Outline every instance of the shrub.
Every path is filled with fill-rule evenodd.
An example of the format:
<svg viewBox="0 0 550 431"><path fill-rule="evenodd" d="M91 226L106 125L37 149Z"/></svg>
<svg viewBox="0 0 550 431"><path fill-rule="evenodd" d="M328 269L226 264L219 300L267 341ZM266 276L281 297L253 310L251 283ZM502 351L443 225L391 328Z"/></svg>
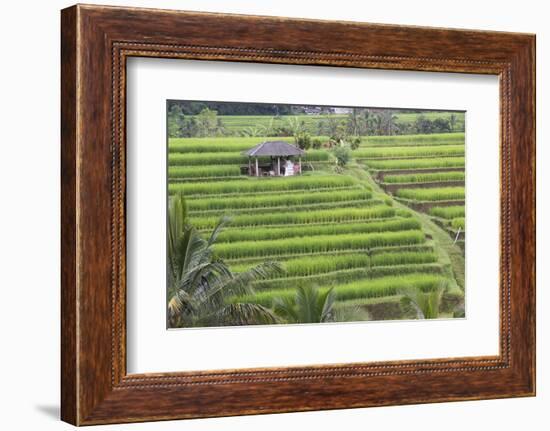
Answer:
<svg viewBox="0 0 550 431"><path fill-rule="evenodd" d="M299 132L294 135L295 144L301 149L306 150L310 148L311 146L311 137L309 133L302 131L303 132Z"/></svg>
<svg viewBox="0 0 550 431"><path fill-rule="evenodd" d="M315 137L312 141L312 148L315 149L320 149L322 146L322 141L320 139L316 138Z"/></svg>
<svg viewBox="0 0 550 431"><path fill-rule="evenodd" d="M349 138L350 149L354 150L358 149L361 144L362 141L360 136L356 136Z"/></svg>
<svg viewBox="0 0 550 431"><path fill-rule="evenodd" d="M350 149L346 146L336 146L333 150L332 152L336 159L337 166L342 167L346 166L349 161L350 161L351 157L351 153Z"/></svg>

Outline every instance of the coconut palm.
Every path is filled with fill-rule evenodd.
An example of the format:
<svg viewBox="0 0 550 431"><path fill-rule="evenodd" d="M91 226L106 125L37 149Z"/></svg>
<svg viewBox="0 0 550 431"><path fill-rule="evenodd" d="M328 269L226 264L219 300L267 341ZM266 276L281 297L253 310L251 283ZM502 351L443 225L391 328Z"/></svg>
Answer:
<svg viewBox="0 0 550 431"><path fill-rule="evenodd" d="M289 323L319 323L331 321L334 317L333 308L336 297L333 287L322 292L318 289L311 286L297 286L295 297L275 298L273 308L276 314L280 316Z"/></svg>
<svg viewBox="0 0 550 431"><path fill-rule="evenodd" d="M254 281L267 278L283 271L277 262L265 262L239 274L234 274L222 260L215 257L213 247L220 232L231 221L226 217L222 217L208 239L204 239L196 229L188 223L186 206L182 194L170 200L168 223L168 318L170 327L211 326L237 325L267 323L275 323L279 320L269 309L257 304L244 304L231 301L231 298L254 293L251 285Z"/></svg>
<svg viewBox="0 0 550 431"><path fill-rule="evenodd" d="M401 301L402 305L405 309L411 309L415 310L418 319L433 319L439 317L441 303L443 295L447 289L447 282L442 282L437 285L435 289L425 292L417 288L412 288L406 289L401 292L403 296Z"/></svg>

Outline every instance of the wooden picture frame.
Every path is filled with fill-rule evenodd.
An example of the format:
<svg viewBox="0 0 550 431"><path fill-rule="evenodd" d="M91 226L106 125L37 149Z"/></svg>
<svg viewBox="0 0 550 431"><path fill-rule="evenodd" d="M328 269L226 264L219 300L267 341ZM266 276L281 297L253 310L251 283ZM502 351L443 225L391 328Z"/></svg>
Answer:
<svg viewBox="0 0 550 431"><path fill-rule="evenodd" d="M526 396L535 395L535 35L233 15L77 5L62 11L61 43L62 171L62 232L61 419L76 425L81 425L361 407ZM125 196L125 133L126 61L130 56L310 65L323 65L381 69L492 74L500 77L501 196L500 355L492 357L470 357L277 368L128 375L126 371Z"/></svg>

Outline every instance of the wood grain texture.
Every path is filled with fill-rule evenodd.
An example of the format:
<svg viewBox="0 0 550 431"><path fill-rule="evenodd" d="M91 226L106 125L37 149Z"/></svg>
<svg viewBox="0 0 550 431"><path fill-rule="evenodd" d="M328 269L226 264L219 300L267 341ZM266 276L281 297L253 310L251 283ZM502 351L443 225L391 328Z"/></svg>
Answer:
<svg viewBox="0 0 550 431"><path fill-rule="evenodd" d="M533 35L322 21L93 6L75 6L62 12L62 419L76 425L373 406L534 395L535 387L535 186L534 86L535 40ZM430 360L257 369L126 375L125 322L126 272L125 249L125 140L126 60L132 56L369 68L495 74L500 77L501 132L501 301L500 354L496 357L443 358Z"/></svg>

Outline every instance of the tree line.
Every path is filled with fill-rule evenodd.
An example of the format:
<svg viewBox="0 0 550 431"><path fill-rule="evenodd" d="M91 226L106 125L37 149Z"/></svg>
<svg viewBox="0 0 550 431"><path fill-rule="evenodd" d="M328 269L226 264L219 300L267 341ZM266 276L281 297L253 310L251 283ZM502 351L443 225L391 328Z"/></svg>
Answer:
<svg viewBox="0 0 550 431"><path fill-rule="evenodd" d="M309 124L314 115L304 115L304 118L288 116L283 118L282 115L295 115L286 113L276 115L266 114L261 114L270 117L268 121L264 121L260 124L249 126L237 131L231 130L224 125L223 114L212 107L200 105L205 102L184 102L198 104L192 109L183 110L181 101L168 104L167 124L169 137L248 136L253 137L278 136L282 137L295 136L300 133L313 133L319 136L337 137L342 136L368 136L418 134L445 133L464 131L464 125L460 123L458 114L454 113L431 119L421 111L416 113L411 121L399 121L398 115L412 112L399 110L363 108L352 108L346 116L328 114L318 119L313 131L306 123L306 117ZM282 106L288 105L267 105L257 104L265 107ZM194 112L202 106L201 110L197 113L190 114L185 112Z"/></svg>

